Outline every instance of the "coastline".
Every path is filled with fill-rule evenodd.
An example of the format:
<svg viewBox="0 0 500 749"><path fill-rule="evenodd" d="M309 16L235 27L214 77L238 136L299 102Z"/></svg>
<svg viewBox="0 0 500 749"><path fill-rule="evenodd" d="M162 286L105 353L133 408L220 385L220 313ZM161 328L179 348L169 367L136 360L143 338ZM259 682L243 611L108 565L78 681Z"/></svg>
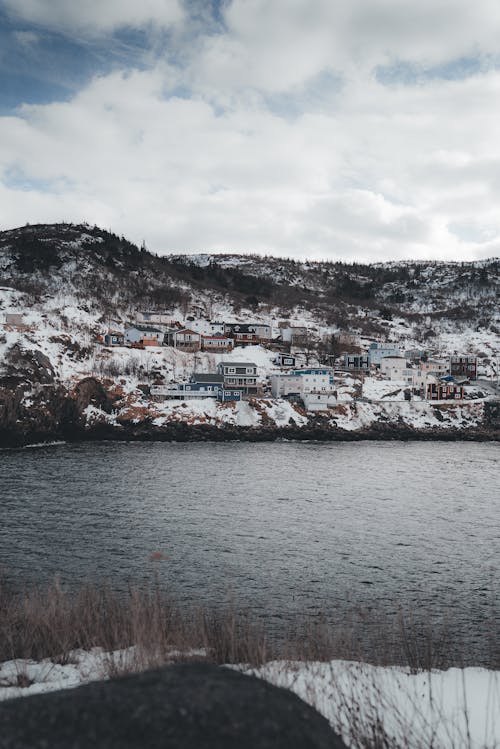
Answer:
<svg viewBox="0 0 500 749"><path fill-rule="evenodd" d="M77 424L65 425L60 429L52 431L0 429L0 449L48 445L62 443L95 442L170 442L185 443L216 442L269 443L282 441L299 442L358 442L373 441L392 442L396 441L407 442L429 441L444 442L500 442L500 429L487 426L470 429L432 429L418 430L395 424L381 424L355 431L323 427L319 424L303 427L253 427L215 426L208 424L190 424L178 422L160 428L145 424L136 424L125 428L102 424L86 427Z"/></svg>
<svg viewBox="0 0 500 749"><path fill-rule="evenodd" d="M311 413L288 401L269 398L256 398L235 404L219 404L207 398L202 401L166 401L159 403L147 398L137 389L125 395L110 381L85 378L69 388L59 384L48 384L42 387L28 384L25 380L14 378L0 384L0 447L21 447L33 444L56 442L112 441L145 442L273 442L281 440L296 441L350 442L359 441L464 441L487 442L500 441L500 399L462 401L458 403L423 401L371 401L355 400L338 404L327 411Z"/></svg>

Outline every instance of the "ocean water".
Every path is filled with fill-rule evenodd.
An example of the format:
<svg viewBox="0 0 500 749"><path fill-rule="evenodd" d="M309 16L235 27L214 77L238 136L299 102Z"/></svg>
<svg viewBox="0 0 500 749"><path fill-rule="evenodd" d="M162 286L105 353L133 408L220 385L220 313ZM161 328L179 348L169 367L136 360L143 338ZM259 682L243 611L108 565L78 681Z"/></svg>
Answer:
<svg viewBox="0 0 500 749"><path fill-rule="evenodd" d="M44 582L58 575L67 585L108 580L117 588L154 578L180 603L234 604L257 616L284 622L294 617L326 614L339 620L350 611L396 616L400 610L415 618L449 619L464 638L474 641L483 625L494 618L500 567L500 447L499 443L367 442L360 443L182 444L105 443L67 444L0 452L0 567L13 585Z"/></svg>

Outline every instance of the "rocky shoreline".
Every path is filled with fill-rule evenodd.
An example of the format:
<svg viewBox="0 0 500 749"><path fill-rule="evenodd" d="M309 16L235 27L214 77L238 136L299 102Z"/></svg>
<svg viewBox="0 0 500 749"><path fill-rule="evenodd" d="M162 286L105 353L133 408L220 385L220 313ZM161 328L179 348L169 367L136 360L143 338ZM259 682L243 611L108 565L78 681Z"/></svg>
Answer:
<svg viewBox="0 0 500 749"><path fill-rule="evenodd" d="M432 413L442 425L417 428L407 424L397 410L389 420L386 415L361 428L344 428L333 420L330 414L318 413L291 419L285 424L277 424L267 417L253 425L242 425L214 419L196 422L191 418L187 409L159 420L153 418L146 408L140 415L125 408L119 411L103 384L93 378L85 378L70 391L61 385L50 384L34 389L24 381L4 378L0 385L0 448L17 447L57 441L140 441L189 442L212 441L270 442L278 440L303 441L355 441L378 440L500 441L500 401L491 401L482 405L479 414L476 405L475 420L456 426L448 426L449 408L447 404L432 404ZM257 403L252 406L257 410L261 405Z"/></svg>

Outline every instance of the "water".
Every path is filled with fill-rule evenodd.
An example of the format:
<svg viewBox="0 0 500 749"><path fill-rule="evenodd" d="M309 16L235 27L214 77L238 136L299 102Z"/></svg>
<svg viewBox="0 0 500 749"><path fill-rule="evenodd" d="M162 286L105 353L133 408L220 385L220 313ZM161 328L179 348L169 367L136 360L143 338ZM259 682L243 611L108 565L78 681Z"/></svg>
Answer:
<svg viewBox="0 0 500 749"><path fill-rule="evenodd" d="M489 619L498 589L500 550L500 480L498 443L364 443L186 444L145 444L95 443L0 451L0 565L14 584L47 581L57 574L70 584L108 579L117 587L158 574L161 584L179 600L218 604L229 599L259 615L283 620L298 614L329 612L338 616L353 608L393 615L400 607L418 617L422 611L460 623L462 635L473 639L481 623ZM154 552L162 552L168 559L151 561Z"/></svg>

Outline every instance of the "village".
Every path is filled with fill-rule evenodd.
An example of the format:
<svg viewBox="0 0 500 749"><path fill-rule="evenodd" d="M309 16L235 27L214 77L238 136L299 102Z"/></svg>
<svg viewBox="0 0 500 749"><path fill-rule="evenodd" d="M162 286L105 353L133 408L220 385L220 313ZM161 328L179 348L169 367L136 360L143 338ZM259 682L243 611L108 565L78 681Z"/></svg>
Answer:
<svg viewBox="0 0 500 749"><path fill-rule="evenodd" d="M161 347L169 347L180 352L195 354L193 370L188 377L169 381L159 376L145 389L145 395L157 402L169 400L186 401L210 398L225 403L257 398L274 398L286 400L311 412L327 411L345 399L345 383L355 381L354 397L360 401L383 399L412 401L461 401L482 396L476 384L482 373L481 384L486 386L482 397L494 394L498 387L498 366L495 360L480 361L477 356L454 351L437 357L433 351L414 348L406 350L396 342L372 341L363 349L352 336L338 335L334 352L305 325L293 325L286 321L280 321L277 326L260 322L225 322L192 317L187 321L174 321L168 313L157 311L138 312L137 321L121 330L109 330L98 337L98 343L107 348L127 347L154 351ZM261 367L250 357L245 357L245 352L255 351L257 346L271 353L271 367ZM204 353L218 354L213 371L202 371L201 362ZM484 380L485 366L489 368L489 380Z"/></svg>

